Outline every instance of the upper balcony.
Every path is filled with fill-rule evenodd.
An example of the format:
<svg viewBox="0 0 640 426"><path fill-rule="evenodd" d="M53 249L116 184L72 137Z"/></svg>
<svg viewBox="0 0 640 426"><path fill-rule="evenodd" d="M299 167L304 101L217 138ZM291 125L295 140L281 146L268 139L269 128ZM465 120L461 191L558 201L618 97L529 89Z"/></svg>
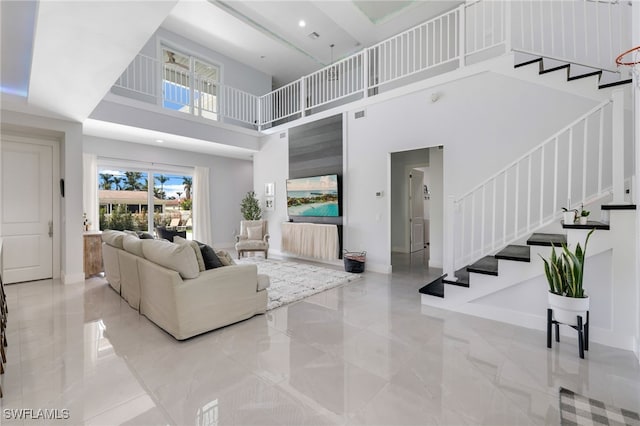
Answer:
<svg viewBox="0 0 640 426"><path fill-rule="evenodd" d="M259 96L231 87L192 70L188 70L139 54L113 86L113 93L173 110L250 129L263 130L351 102L377 95L513 51L542 56L617 74L614 58L631 44L631 16L629 4L603 0L576 0L557 2L538 0L512 2L479 0L465 4L277 89Z"/></svg>

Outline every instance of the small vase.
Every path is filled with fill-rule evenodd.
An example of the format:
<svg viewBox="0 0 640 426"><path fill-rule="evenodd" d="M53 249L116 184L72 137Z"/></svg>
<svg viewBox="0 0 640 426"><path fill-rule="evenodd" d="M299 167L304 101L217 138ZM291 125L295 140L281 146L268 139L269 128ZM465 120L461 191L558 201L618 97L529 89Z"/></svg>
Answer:
<svg viewBox="0 0 640 426"><path fill-rule="evenodd" d="M571 210L563 213L563 221L565 225L569 225L574 224L575 220L575 211Z"/></svg>
<svg viewBox="0 0 640 426"><path fill-rule="evenodd" d="M579 224L582 225L586 225L587 223L587 221L588 217L586 216L581 216L579 219Z"/></svg>
<svg viewBox="0 0 640 426"><path fill-rule="evenodd" d="M548 292L548 302L549 306L553 311L553 319L563 324L577 326L577 316L582 316L583 324L586 320L586 313L589 309L589 297L585 295L583 298L575 298L563 296L550 292Z"/></svg>

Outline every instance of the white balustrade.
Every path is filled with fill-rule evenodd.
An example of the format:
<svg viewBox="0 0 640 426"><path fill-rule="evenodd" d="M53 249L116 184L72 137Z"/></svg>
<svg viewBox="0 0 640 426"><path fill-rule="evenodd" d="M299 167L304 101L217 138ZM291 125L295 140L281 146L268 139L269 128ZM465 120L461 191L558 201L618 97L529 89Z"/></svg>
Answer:
<svg viewBox="0 0 640 426"><path fill-rule="evenodd" d="M296 114L301 113L300 101L301 97L300 91L301 87L301 80L297 80L289 84L267 94L259 98L260 106L259 105L260 114L260 125L272 124L277 121L288 118Z"/></svg>
<svg viewBox="0 0 640 426"><path fill-rule="evenodd" d="M603 137L605 131L611 133L611 123L614 109L612 101L606 101L591 110L453 202L455 206L453 217L453 266L456 270L490 253L527 235L532 229L547 225L560 217L559 206L572 208L611 193L615 168L602 156L603 151L611 152L614 147L610 137ZM574 200L571 205L567 205L567 200ZM495 227L502 220L502 227Z"/></svg>

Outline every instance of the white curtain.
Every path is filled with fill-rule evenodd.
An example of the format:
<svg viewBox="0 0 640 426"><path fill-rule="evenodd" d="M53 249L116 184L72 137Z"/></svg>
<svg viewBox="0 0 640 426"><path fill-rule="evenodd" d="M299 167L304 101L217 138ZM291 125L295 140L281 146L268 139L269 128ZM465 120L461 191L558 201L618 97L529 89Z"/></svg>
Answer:
<svg viewBox="0 0 640 426"><path fill-rule="evenodd" d="M210 209L210 191L209 168L205 167L195 167L193 179L193 203L192 207L193 223L193 239L209 245L213 244Z"/></svg>
<svg viewBox="0 0 640 426"><path fill-rule="evenodd" d="M97 175L97 155L83 152L83 211L86 215L90 223L89 230L99 230L98 182Z"/></svg>

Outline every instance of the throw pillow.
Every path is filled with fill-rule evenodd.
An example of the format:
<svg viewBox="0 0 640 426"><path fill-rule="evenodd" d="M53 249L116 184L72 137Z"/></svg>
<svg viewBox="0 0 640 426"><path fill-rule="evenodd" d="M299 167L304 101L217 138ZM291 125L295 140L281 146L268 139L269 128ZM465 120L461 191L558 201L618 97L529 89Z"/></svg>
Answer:
<svg viewBox="0 0 640 426"><path fill-rule="evenodd" d="M145 258L164 267L178 272L183 279L197 278L200 273L198 263L195 255L191 247L185 244L181 245L155 239L153 240L141 240L142 244L143 252Z"/></svg>
<svg viewBox="0 0 640 426"><path fill-rule="evenodd" d="M140 239L154 239L154 236L146 232L138 231L137 234Z"/></svg>
<svg viewBox="0 0 640 426"><path fill-rule="evenodd" d="M235 265L235 261L233 259L229 254L229 253L223 250L219 250L221 251L216 251L216 254L224 266L228 266Z"/></svg>
<svg viewBox="0 0 640 426"><path fill-rule="evenodd" d="M247 236L249 240L262 240L263 237L262 232L262 226L255 226L251 227L247 227Z"/></svg>
<svg viewBox="0 0 640 426"><path fill-rule="evenodd" d="M199 244L197 241L188 240L178 236L174 236L174 243L179 244L186 244L191 246L195 253L199 268L200 272L206 270L203 257L201 251Z"/></svg>
<svg viewBox="0 0 640 426"><path fill-rule="evenodd" d="M213 248L205 244L201 244L200 247L203 258L204 259L205 269L208 270L224 266L224 265L220 260L213 249Z"/></svg>

